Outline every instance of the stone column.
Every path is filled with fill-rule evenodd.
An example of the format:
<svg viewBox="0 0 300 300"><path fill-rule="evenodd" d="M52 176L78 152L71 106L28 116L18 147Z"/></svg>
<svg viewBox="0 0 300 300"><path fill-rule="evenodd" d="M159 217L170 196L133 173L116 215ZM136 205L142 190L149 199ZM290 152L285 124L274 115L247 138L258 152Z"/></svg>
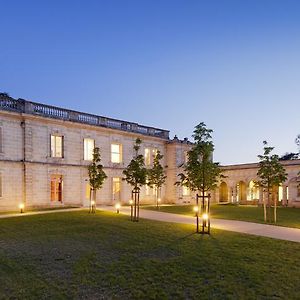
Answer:
<svg viewBox="0 0 300 300"><path fill-rule="evenodd" d="M214 193L215 199L215 203L219 203L219 188L216 188L215 191L215 195Z"/></svg>
<svg viewBox="0 0 300 300"><path fill-rule="evenodd" d="M235 186L233 187L232 188L232 201L233 203L237 203L237 190Z"/></svg>
<svg viewBox="0 0 300 300"><path fill-rule="evenodd" d="M282 187L282 206L287 206L287 197L288 199L287 195L288 197L287 192L287 187L288 186L284 185Z"/></svg>

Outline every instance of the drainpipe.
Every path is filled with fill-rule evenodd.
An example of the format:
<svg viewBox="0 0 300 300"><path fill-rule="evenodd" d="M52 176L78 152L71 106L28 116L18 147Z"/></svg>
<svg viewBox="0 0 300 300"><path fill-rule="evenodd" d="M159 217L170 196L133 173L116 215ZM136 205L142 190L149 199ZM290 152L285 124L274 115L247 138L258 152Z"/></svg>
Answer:
<svg viewBox="0 0 300 300"><path fill-rule="evenodd" d="M25 119L23 119L20 125L21 125L22 129L22 135L23 153L23 159L21 160L23 163L23 181L22 179L23 190L22 201L24 205L24 207L26 207L25 202L26 204L26 151L25 144L26 140L25 125Z"/></svg>

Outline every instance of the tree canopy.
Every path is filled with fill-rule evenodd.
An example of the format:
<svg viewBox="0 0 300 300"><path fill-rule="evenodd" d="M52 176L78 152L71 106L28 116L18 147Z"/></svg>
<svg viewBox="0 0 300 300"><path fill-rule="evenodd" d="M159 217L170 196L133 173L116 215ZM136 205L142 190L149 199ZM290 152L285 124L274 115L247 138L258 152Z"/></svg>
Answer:
<svg viewBox="0 0 300 300"><path fill-rule="evenodd" d="M183 172L178 175L180 179L176 184L188 187L192 191L198 191L206 192L215 188L220 178L224 177L218 163L213 162L212 158L214 147L211 134L214 130L206 128L205 123L201 122L195 128L193 133L194 143L191 149L187 152L188 158L187 163L184 165Z"/></svg>
<svg viewBox="0 0 300 300"><path fill-rule="evenodd" d="M270 188L274 186L278 186L282 183L287 179L287 175L284 168L280 162L278 154L271 154L274 148L269 146L268 145L267 140L263 142L264 147L264 151L262 155L258 155L259 161L260 159L259 165L259 169L257 173L259 179L256 183L264 188Z"/></svg>
<svg viewBox="0 0 300 300"><path fill-rule="evenodd" d="M102 188L102 186L107 176L103 169L103 165L101 163L101 158L100 149L97 147L95 147L93 153L93 158L92 163L88 166L89 182L90 185L93 190L96 190Z"/></svg>
<svg viewBox="0 0 300 300"><path fill-rule="evenodd" d="M152 168L148 170L148 180L147 184L152 188L161 188L165 182L166 178L166 177L163 166L160 163L160 162L163 157L159 150L157 150L154 156L153 162L153 166Z"/></svg>
<svg viewBox="0 0 300 300"><path fill-rule="evenodd" d="M142 186L146 184L147 169L145 167L144 157L141 153L140 155L139 152L140 146L142 142L141 139L137 138L133 147L135 153L133 158L128 165L124 171L123 169L123 174L125 177L121 179L125 181L136 189L138 189Z"/></svg>

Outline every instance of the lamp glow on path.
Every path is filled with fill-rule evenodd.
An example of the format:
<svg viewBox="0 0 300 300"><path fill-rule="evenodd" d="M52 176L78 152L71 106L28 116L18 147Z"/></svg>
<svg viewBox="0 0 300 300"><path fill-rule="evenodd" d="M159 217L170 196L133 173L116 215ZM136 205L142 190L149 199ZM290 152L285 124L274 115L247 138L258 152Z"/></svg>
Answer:
<svg viewBox="0 0 300 300"><path fill-rule="evenodd" d="M115 206L117 214L118 213L119 213L121 205L119 204L121 203L117 203Z"/></svg>
<svg viewBox="0 0 300 300"><path fill-rule="evenodd" d="M25 207L24 203L20 203L19 205L20 213L23 213L24 211L24 207Z"/></svg>
<svg viewBox="0 0 300 300"><path fill-rule="evenodd" d="M202 216L203 220L208 220L209 216L207 213L204 213Z"/></svg>

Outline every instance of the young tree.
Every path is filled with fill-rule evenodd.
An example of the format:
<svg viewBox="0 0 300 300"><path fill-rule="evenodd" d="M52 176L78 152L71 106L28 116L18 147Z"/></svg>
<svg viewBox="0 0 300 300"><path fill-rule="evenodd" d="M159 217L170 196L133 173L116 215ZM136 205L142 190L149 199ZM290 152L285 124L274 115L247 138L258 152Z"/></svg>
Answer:
<svg viewBox="0 0 300 300"><path fill-rule="evenodd" d="M267 221L271 222L271 202L270 195L272 190L277 187L277 188L287 179L287 175L284 168L279 160L279 156L275 154L271 154L274 148L268 146L267 141L263 141L264 151L262 155L258 155L259 161L260 159L259 165L259 169L257 175L259 178L256 183L259 186L263 188L264 194L267 193L267 204L265 200L265 194L263 198L264 216L264 221L267 222ZM277 197L275 197L274 202L274 224L277 220ZM266 207L268 207L268 213Z"/></svg>
<svg viewBox="0 0 300 300"><path fill-rule="evenodd" d="M148 180L147 184L155 191L156 203L157 210L159 207L159 201L158 201L161 194L161 189L164 184L166 180L166 177L163 166L159 163L163 157L159 150L154 154L153 166L152 168L148 170Z"/></svg>
<svg viewBox="0 0 300 300"><path fill-rule="evenodd" d="M127 182L127 183L133 187L132 194L133 196L134 194L134 212L133 221L138 221L139 219L139 202L140 188L144 185L146 184L147 169L145 167L144 157L141 153L140 155L139 152L140 146L142 142L141 139L137 138L134 145L133 150L134 148L134 156L132 160L131 160L129 164L123 172L124 178L121 179Z"/></svg>
<svg viewBox="0 0 300 300"><path fill-rule="evenodd" d="M218 163L214 163L212 159L212 155L214 150L214 146L211 135L214 130L207 129L205 123L202 122L196 126L193 133L194 143L191 149L187 152L188 158L187 162L185 165L182 173L178 174L179 178L179 181L175 183L176 185L185 186L192 191L199 192L201 195L203 202L206 196L206 193L215 189L220 178L224 177ZM208 199L208 210L210 204Z"/></svg>
<svg viewBox="0 0 300 300"><path fill-rule="evenodd" d="M296 136L295 142L298 147L298 151L300 154L300 133L298 136L297 134L297 138Z"/></svg>
<svg viewBox="0 0 300 300"><path fill-rule="evenodd" d="M104 182L107 177L107 176L103 169L103 165L101 163L101 158L100 149L97 147L95 147L93 153L93 159L91 163L88 167L88 171L90 188L90 212L95 212L96 208L96 194L97 190L102 188Z"/></svg>

